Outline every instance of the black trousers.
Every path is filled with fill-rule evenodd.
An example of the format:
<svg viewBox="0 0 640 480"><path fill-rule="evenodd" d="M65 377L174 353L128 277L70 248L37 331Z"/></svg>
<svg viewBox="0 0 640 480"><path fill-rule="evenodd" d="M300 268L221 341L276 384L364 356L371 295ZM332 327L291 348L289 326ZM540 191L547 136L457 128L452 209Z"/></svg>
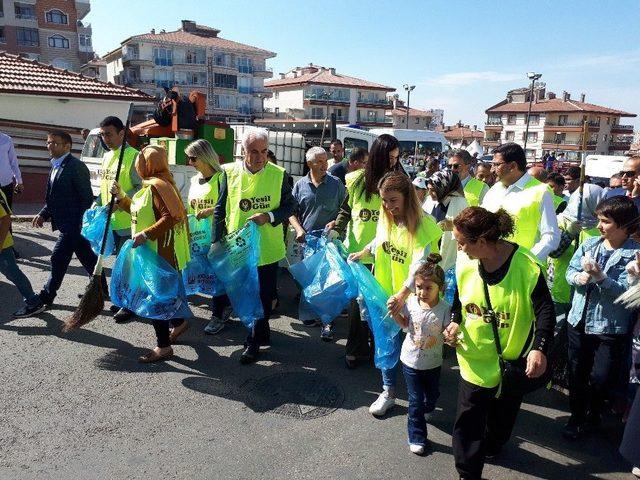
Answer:
<svg viewBox="0 0 640 480"><path fill-rule="evenodd" d="M182 319L172 319L170 320L153 320L152 323L156 334L157 342L157 346L160 348L165 348L170 346L171 344L169 337L170 335L170 326L174 328L182 324L186 320Z"/></svg>
<svg viewBox="0 0 640 480"><path fill-rule="evenodd" d="M347 341L345 349L346 356L365 357L369 357L373 356L374 348L374 343L373 336L369 328L368 324L361 319L359 306L356 300L352 300L349 305L348 312L348 332ZM364 265L371 271L373 265Z"/></svg>
<svg viewBox="0 0 640 480"><path fill-rule="evenodd" d="M461 378L459 384L458 390L457 413L452 436L452 443L456 468L461 478L472 480L480 480L485 460L485 451L499 449L509 440L523 398L506 396L499 398L494 398L498 388L485 388L467 382Z"/></svg>
<svg viewBox="0 0 640 480"><path fill-rule="evenodd" d="M572 423L583 423L587 418L587 414L596 418L602 414L605 399L608 393L615 391L618 383L618 373L625 365L630 337L624 334L616 335L598 335L586 334L584 330L584 322L580 322L576 327L567 324L568 346L568 365L571 419Z"/></svg>
<svg viewBox="0 0 640 480"><path fill-rule="evenodd" d="M88 274L92 274L97 261L97 256L92 250L89 243L80 233L80 228L76 231L68 232L60 232L59 236L53 249L51 257L51 272L48 280L40 294L42 300L46 303L50 303L54 300L61 285L71 260L74 253Z"/></svg>
<svg viewBox="0 0 640 480"><path fill-rule="evenodd" d="M270 336L269 319L272 313L272 301L275 297L277 290L278 270L279 272L278 261L258 267L258 272L260 291L260 298L264 313L264 317L256 321L246 340L245 345L257 348L261 345L269 344ZM230 304L228 297L225 295L212 298L212 312L215 317L222 318L223 309Z"/></svg>

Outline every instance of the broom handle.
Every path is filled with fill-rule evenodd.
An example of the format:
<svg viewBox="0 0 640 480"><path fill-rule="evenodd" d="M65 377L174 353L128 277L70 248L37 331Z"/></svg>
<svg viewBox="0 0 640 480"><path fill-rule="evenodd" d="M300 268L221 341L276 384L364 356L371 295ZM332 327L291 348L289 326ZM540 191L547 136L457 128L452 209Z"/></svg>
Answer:
<svg viewBox="0 0 640 480"><path fill-rule="evenodd" d="M94 275L100 275L102 268L102 260L106 246L106 243L110 225L111 216L112 214L116 196L112 194L107 211L107 220L103 234L101 243L100 252L94 271ZM124 129L124 133L120 149L116 172L115 179L118 180L122 165L125 150L127 133L130 126L133 109L133 102L130 102L126 122Z"/></svg>

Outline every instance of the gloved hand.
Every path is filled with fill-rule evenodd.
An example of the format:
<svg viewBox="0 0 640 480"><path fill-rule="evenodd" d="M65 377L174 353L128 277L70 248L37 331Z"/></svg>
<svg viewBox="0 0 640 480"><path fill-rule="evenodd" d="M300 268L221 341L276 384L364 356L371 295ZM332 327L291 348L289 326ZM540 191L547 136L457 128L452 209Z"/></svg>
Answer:
<svg viewBox="0 0 640 480"><path fill-rule="evenodd" d="M592 270L588 272L591 276L592 280L598 283L602 281L607 278L607 275L606 275L598 264L594 262L595 265Z"/></svg>
<svg viewBox="0 0 640 480"><path fill-rule="evenodd" d="M631 284L635 283L640 280L640 252L636 252L636 259L627 264L625 268L628 274L629 278L629 283Z"/></svg>
<svg viewBox="0 0 640 480"><path fill-rule="evenodd" d="M581 265L583 270L588 273L592 273L597 265L597 263L587 254L581 258Z"/></svg>
<svg viewBox="0 0 640 480"><path fill-rule="evenodd" d="M330 229L327 235L328 239L331 241L339 239L339 233L335 230L332 229L331 231Z"/></svg>
<svg viewBox="0 0 640 480"><path fill-rule="evenodd" d="M574 277L574 282L578 285L584 286L591 282L591 275L590 275L586 272L578 272Z"/></svg>

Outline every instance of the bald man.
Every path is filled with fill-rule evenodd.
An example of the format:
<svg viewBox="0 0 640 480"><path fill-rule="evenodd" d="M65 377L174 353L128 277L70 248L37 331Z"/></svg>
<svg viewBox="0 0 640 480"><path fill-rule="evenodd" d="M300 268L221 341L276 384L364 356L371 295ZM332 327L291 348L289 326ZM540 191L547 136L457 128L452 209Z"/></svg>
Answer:
<svg viewBox="0 0 640 480"><path fill-rule="evenodd" d="M529 167L528 174L535 178L541 182L545 183L548 177L548 172L542 167L538 166L534 166L530 168Z"/></svg>

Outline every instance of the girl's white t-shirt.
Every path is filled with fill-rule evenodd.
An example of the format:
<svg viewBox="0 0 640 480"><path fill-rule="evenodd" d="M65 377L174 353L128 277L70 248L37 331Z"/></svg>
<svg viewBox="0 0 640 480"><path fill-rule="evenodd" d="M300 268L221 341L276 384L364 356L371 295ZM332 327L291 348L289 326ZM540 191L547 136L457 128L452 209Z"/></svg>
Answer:
<svg viewBox="0 0 640 480"><path fill-rule="evenodd" d="M412 295L406 302L403 313L408 320L407 334L402 345L400 357L401 362L411 368L418 370L427 370L442 366L442 352L444 339L442 333L444 329L450 322L451 306L442 299L433 309L421 307L416 296Z"/></svg>

